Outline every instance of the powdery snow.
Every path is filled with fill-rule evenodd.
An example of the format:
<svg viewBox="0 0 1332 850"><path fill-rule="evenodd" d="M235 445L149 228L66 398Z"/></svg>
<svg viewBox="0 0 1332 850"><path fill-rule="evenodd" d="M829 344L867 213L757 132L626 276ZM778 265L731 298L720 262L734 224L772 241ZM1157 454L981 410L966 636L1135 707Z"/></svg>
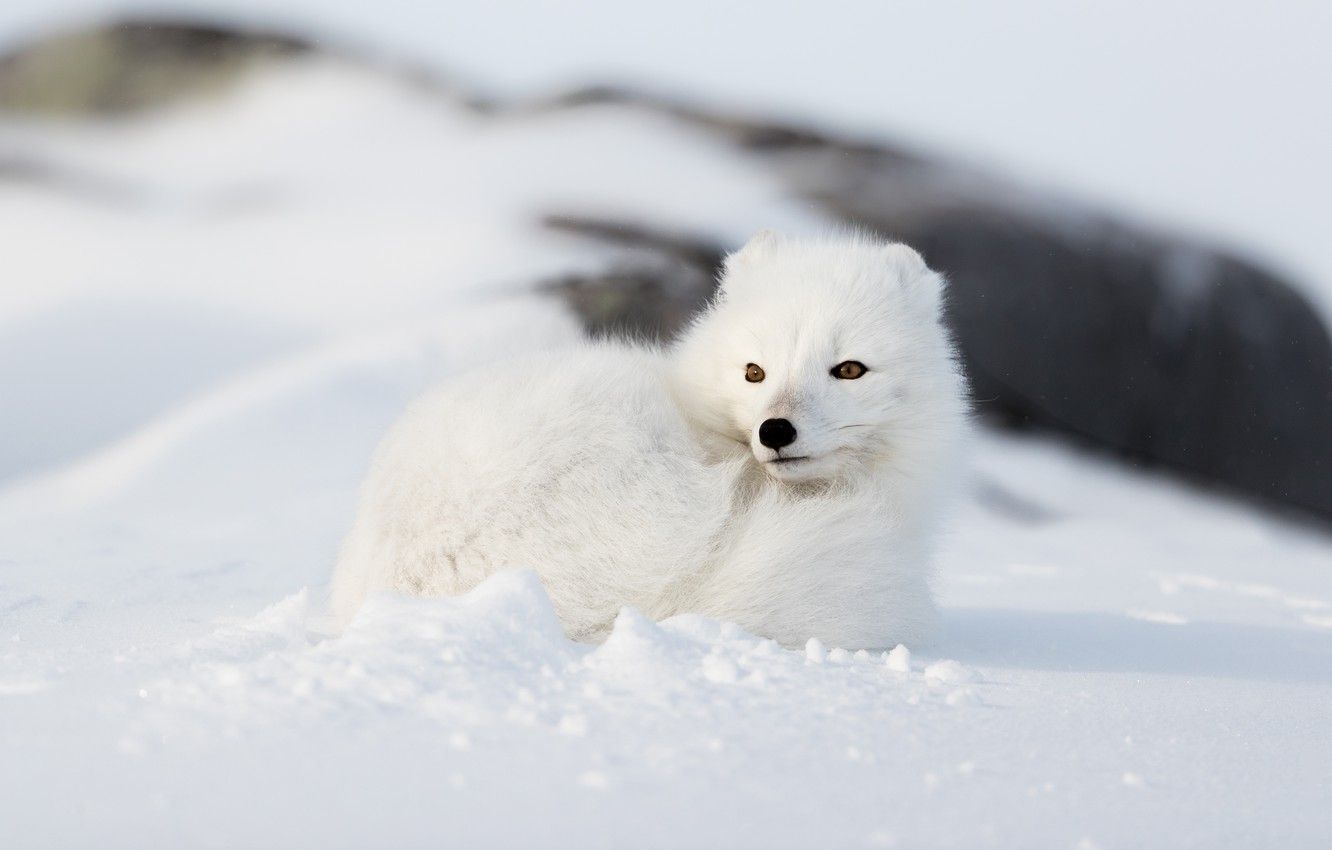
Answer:
<svg viewBox="0 0 1332 850"><path fill-rule="evenodd" d="M555 301L520 294L530 277L603 263L603 253L535 230L536 215L570 199L593 211L644 215L738 239L763 224L805 229L819 224L745 163L665 124L610 108L484 123L344 69L317 66L258 80L232 98L123 127L0 127L0 140L144 183L172 209L108 209L34 188L0 198L0 232L25 234L8 253L0 341L41 315L55 318L121 294L196 316L226 310L229 334L286 327L259 362L211 357L217 334L173 344L181 368L194 376L124 419L121 432L74 433L47 466L8 480L0 498L0 814L5 846L474 847L478 846L1321 847L1331 829L1332 539L1164 478L1125 469L1048 441L982 434L974 452L975 484L960 504L940 564L943 628L934 644L866 654L817 642L789 651L728 624L686 615L657 625L628 609L600 647L565 640L534 574L517 565L460 599L373 598L343 636L328 634L323 594L369 455L382 429L416 392L443 374L577 338L576 326ZM180 211L257 173L282 182L283 205L221 219ZM77 381L42 412L53 423L96 414ZM50 351L79 352L81 322L51 321ZM105 352L111 381L135 381L138 361ZM228 138L192 160L180 139ZM658 170L639 170L624 148L651 151ZM123 309L106 315L130 335L141 319ZM41 346L29 360L35 382L44 378Z"/></svg>

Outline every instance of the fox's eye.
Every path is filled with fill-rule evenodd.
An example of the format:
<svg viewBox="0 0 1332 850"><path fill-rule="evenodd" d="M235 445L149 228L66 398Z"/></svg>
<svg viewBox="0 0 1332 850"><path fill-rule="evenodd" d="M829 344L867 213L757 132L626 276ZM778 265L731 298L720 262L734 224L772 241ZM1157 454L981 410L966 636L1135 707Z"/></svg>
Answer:
<svg viewBox="0 0 1332 850"><path fill-rule="evenodd" d="M858 361L851 360L842 362L831 369L831 375L839 379L850 380L858 379L865 374L868 370L864 365Z"/></svg>
<svg viewBox="0 0 1332 850"><path fill-rule="evenodd" d="M763 369L756 364L750 363L746 365L745 377L747 381L753 383L762 382L765 377L765 373Z"/></svg>

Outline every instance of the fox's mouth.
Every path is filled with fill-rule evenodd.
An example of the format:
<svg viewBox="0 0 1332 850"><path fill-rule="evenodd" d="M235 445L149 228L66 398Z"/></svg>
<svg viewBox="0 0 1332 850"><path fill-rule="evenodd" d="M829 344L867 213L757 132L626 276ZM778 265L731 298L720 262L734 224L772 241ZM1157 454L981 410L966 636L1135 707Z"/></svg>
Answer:
<svg viewBox="0 0 1332 850"><path fill-rule="evenodd" d="M792 484L809 481L819 477L824 470L823 456L807 455L794 455L792 456L780 456L769 459L763 463L763 468L767 475L776 480Z"/></svg>

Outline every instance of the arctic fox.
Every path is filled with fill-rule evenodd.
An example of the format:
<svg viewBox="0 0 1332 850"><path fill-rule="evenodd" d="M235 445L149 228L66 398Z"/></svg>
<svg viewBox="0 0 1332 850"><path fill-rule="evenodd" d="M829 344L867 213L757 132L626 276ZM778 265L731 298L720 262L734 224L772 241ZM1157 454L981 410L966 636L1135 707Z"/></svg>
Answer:
<svg viewBox="0 0 1332 850"><path fill-rule="evenodd" d="M726 620L790 646L814 637L847 648L890 646L922 638L935 614L928 581L931 541L947 496L966 419L964 384L939 314L943 282L910 247L862 238L788 239L764 232L727 259L717 296L675 345L664 351L620 343L591 343L567 352L502 361L448 382L415 403L387 435L374 458L353 528L344 546L333 584L334 614L345 625L368 593L388 590L425 595L462 594L501 568L535 568L569 636L589 641L604 637L622 606L632 606L656 619L690 611Z"/></svg>

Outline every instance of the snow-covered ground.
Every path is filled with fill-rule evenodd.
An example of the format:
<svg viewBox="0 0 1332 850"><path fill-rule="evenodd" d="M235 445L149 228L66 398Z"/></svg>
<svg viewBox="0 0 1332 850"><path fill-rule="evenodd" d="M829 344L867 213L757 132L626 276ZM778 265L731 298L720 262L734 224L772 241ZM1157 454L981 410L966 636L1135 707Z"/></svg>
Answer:
<svg viewBox="0 0 1332 850"><path fill-rule="evenodd" d="M405 402L438 376L524 349L552 348L579 335L560 303L527 293L533 278L606 262L602 250L538 230L535 216L551 208L645 217L736 241L760 225L806 230L822 223L753 164L667 122L611 107L480 120L356 70L317 64L255 79L233 97L118 126L0 124L0 149L45 159L125 190L111 198L40 186L6 186L0 200L4 279L0 299L0 844L17 847L474 847L478 846L1323 847L1332 825L1332 538L1252 509L1044 441L981 434L975 453L975 483L957 516L940 565L945 625L936 643L886 655L783 649L726 625L688 616L656 625L627 610L604 646L564 640L531 572L504 573L463 599L376 599L344 636L327 634L322 595L374 441Z"/></svg>

